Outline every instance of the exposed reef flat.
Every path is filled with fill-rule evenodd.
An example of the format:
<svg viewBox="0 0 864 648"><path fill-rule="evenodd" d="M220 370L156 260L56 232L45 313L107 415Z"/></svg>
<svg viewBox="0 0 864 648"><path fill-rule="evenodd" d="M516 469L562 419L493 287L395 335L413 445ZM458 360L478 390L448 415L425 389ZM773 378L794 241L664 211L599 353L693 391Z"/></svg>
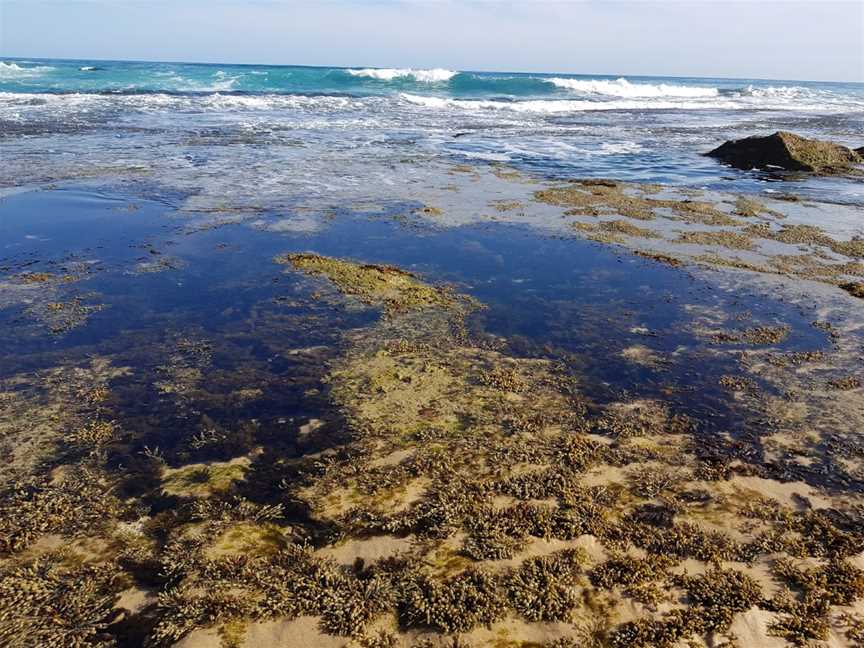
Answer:
<svg viewBox="0 0 864 648"><path fill-rule="evenodd" d="M864 409L860 215L849 207L594 179L544 183L510 168L461 166L413 187L413 201L299 216L258 214L229 222L192 219L164 235L146 232L147 249L170 250L171 267L150 266L136 254L79 274L43 254L4 259L0 304L15 343L4 342L11 369L0 375L0 448L7 465L0 477L0 644L23 648L81 646L440 648L568 648L856 646L864 635ZM85 290L97 294L105 310L57 331L31 309L35 304L66 303ZM557 264L550 275L539 269L546 254ZM530 243L521 248L508 236L514 229ZM130 285L147 297L140 309Z"/></svg>

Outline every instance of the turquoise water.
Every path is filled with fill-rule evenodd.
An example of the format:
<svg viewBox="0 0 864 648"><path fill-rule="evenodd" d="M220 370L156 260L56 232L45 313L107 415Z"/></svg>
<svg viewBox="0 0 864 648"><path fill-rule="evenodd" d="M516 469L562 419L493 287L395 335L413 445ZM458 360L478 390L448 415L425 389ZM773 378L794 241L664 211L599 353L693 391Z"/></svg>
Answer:
<svg viewBox="0 0 864 648"><path fill-rule="evenodd" d="M460 99L490 99L513 103L526 99L565 100L571 103L544 107L549 111L579 108L577 101L596 104L595 108L609 108L640 103L646 108L691 103L694 107L775 106L792 109L823 109L864 108L864 89L861 84L800 82L735 79L597 76L544 73L478 72L441 69L381 68L353 68L165 63L71 60L9 60L0 64L0 91L22 93L58 92L140 94L151 93L320 94L324 95L385 96L395 93L416 93L421 96Z"/></svg>
<svg viewBox="0 0 864 648"><path fill-rule="evenodd" d="M0 187L14 187L88 176L128 178L146 171L149 184L194 196L210 206L253 201L260 208L280 208L299 196L354 200L385 198L388 188L406 181L392 170L410 160L416 165L435 163L505 164L548 178L596 176L751 192L765 191L775 179L766 173L734 171L702 155L727 139L782 129L857 146L864 144L864 84L736 79L629 77L390 68L379 69L62 60L6 59L0 62L0 129L6 165L0 171ZM789 184L783 189L826 200L864 204L860 183L822 180Z"/></svg>

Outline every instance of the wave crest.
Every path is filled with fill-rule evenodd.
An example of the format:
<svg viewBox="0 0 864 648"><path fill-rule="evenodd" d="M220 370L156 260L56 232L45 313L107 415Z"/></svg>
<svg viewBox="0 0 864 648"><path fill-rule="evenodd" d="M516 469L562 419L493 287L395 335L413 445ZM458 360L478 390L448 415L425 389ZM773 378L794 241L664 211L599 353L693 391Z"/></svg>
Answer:
<svg viewBox="0 0 864 648"><path fill-rule="evenodd" d="M0 60L0 79L11 79L32 77L41 75L44 72L56 69L49 66L44 66L22 67L13 62L9 63Z"/></svg>
<svg viewBox="0 0 864 648"><path fill-rule="evenodd" d="M623 77L615 80L586 80L563 78L550 78L544 80L558 87L587 94L595 94L626 98L678 97L683 98L713 97L718 96L719 92L718 88L662 84L648 84L632 83Z"/></svg>
<svg viewBox="0 0 864 648"><path fill-rule="evenodd" d="M791 99L804 97L809 98L813 97L815 93L806 88L797 86L779 86L757 87L749 84L747 87L733 91L741 96L746 97L781 99Z"/></svg>
<svg viewBox="0 0 864 648"><path fill-rule="evenodd" d="M346 69L345 71L352 76L373 78L378 80L389 81L400 78L407 78L412 77L417 81L427 83L438 83L448 81L459 72L441 68L427 69L391 68L365 68L363 69Z"/></svg>

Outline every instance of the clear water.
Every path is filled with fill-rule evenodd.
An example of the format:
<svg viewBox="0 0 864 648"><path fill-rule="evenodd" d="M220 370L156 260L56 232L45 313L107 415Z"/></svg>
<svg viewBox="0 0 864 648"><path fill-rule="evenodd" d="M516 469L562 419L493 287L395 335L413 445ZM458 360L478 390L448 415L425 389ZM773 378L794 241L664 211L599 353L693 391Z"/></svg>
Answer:
<svg viewBox="0 0 864 648"><path fill-rule="evenodd" d="M373 323L379 314L315 298L317 283L272 261L277 254L312 250L324 255L397 265L419 274L427 281L448 283L487 305L469 319L469 330L480 345L494 336L509 354L561 361L580 377L580 390L598 403L628 398L659 398L698 419L706 430L735 431L745 424L718 377L738 371L736 358L706 353L705 340L694 331L694 308L746 315L739 326L786 324L791 335L775 347L782 351L826 349L830 346L826 333L811 326L812 314L758 294L726 293L685 272L579 238L543 236L528 228L499 224L419 231L391 219L345 210L333 216L328 229L310 233L274 233L238 224L190 234L184 218L163 202L136 200L130 211L128 198L110 191L63 189L22 193L0 200L0 270L4 276L32 272L84 275L81 280L60 287L48 300L102 305L82 325L55 336L27 313L30 299L0 308L2 375L79 362L95 355L110 355L118 365L134 367L123 415L131 417L142 407L150 417L167 417L171 433L161 443L184 436L176 430L198 423L199 415L177 423L177 401L154 392L159 367L176 351L173 345L180 337L205 340L212 345L216 370L204 382L215 391L264 386L278 391L255 402L253 413L214 409L203 412L228 426L245 415L272 422L325 405L282 379L309 370L292 363L288 349L326 346L331 358L342 353L345 332ZM622 351L638 344L667 360L655 367L636 364L622 356ZM177 268L155 273L138 273L139 263L163 256L181 261ZM323 376L327 364L318 362L315 369Z"/></svg>

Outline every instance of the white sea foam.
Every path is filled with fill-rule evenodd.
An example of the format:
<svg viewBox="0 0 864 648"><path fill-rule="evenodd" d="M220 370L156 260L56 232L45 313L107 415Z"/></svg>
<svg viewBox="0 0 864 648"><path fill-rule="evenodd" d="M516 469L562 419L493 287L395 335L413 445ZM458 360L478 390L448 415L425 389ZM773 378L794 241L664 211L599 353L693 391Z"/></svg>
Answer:
<svg viewBox="0 0 864 648"><path fill-rule="evenodd" d="M615 80L585 80L565 78L549 78L543 80L558 87L586 94L592 94L626 98L671 97L684 97L688 98L705 97L716 97L719 93L718 88L679 85L632 83L623 77Z"/></svg>
<svg viewBox="0 0 864 648"><path fill-rule="evenodd" d="M750 85L739 90L737 93L744 97L748 97L774 99L811 99L816 98L819 94L810 89L798 86L779 86L757 87Z"/></svg>
<svg viewBox="0 0 864 648"><path fill-rule="evenodd" d="M6 79L27 78L41 75L42 73L54 70L55 68L48 66L42 66L22 67L13 62L11 64L0 60L0 79Z"/></svg>
<svg viewBox="0 0 864 648"><path fill-rule="evenodd" d="M639 152L643 150L643 148L639 143L631 141L613 142L612 143L608 142L602 144L598 153L601 155L612 155L631 154Z"/></svg>
<svg viewBox="0 0 864 648"><path fill-rule="evenodd" d="M400 97L409 103L430 108L442 109L451 108L467 110L503 110L528 113L562 113L586 111L611 110L674 109L686 109L711 108L736 109L742 106L733 101L716 101L709 104L680 101L645 101L631 100L609 101L573 100L536 100L514 101L480 100L467 100L416 95L401 92Z"/></svg>
<svg viewBox="0 0 864 648"><path fill-rule="evenodd" d="M211 84L195 88L196 90L221 92L224 91L228 91L233 90L240 77L228 77L223 75Z"/></svg>
<svg viewBox="0 0 864 648"><path fill-rule="evenodd" d="M808 101L793 102L784 97L748 97L725 95L714 97L680 98L676 100L664 98L620 99L604 100L572 99L510 101L457 99L401 93L400 98L408 103L432 109L455 109L467 111L489 111L496 110L523 113L556 114L589 111L632 110L751 110L755 109L812 112L845 112L851 109L862 110L864 102L839 101L834 104L821 95L810 97Z"/></svg>
<svg viewBox="0 0 864 648"><path fill-rule="evenodd" d="M487 152L471 151L465 150L467 151L458 151L457 154L468 159L473 159L497 162L508 162L513 161L511 157L505 153L497 153Z"/></svg>
<svg viewBox="0 0 864 648"><path fill-rule="evenodd" d="M107 110L121 109L139 113L176 112L261 112L273 110L293 110L322 115L354 108L362 109L363 105L384 101L378 97L361 99L329 96L281 95L237 95L216 93L200 96L181 96L165 93L114 95L79 93L61 95L0 92L0 117L22 121L32 118L38 118L38 114L72 115L97 114Z"/></svg>
<svg viewBox="0 0 864 648"><path fill-rule="evenodd" d="M428 69L386 68L366 68L364 69L347 69L346 72L353 76L374 78L378 80L389 81L399 78L405 78L412 77L417 81L427 83L436 83L445 82L449 80L459 72L440 68Z"/></svg>
<svg viewBox="0 0 864 648"><path fill-rule="evenodd" d="M95 71L98 69L94 66L84 66L79 68L79 71Z"/></svg>

